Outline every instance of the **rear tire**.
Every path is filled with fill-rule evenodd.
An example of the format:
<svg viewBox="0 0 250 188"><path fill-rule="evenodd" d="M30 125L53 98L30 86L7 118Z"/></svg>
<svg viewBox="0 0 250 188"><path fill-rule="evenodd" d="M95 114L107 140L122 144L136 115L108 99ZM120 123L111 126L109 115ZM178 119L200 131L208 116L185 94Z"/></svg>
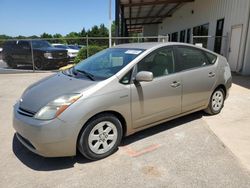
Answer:
<svg viewBox="0 0 250 188"><path fill-rule="evenodd" d="M223 89L221 88L219 88L215 90L212 95L210 99L209 105L208 105L207 109L203 110L207 113L211 115L214 115L219 114L224 106L225 97L225 93Z"/></svg>
<svg viewBox="0 0 250 188"><path fill-rule="evenodd" d="M8 57L6 61L6 63L8 66L9 67L15 69L17 68L17 64L15 64L13 59L10 57Z"/></svg>
<svg viewBox="0 0 250 188"><path fill-rule="evenodd" d="M98 115L88 122L80 133L78 142L77 146L81 154L85 156L87 158L91 160L97 160L102 159L114 153L117 149L121 141L123 133L122 132L122 127L121 123L118 118L111 114L107 113L103 114Z"/></svg>

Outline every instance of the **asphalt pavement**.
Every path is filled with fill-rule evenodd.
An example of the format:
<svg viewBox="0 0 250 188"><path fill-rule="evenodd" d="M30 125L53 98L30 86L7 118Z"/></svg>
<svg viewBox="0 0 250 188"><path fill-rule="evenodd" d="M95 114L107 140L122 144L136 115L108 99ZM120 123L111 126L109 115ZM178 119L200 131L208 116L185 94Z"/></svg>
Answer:
<svg viewBox="0 0 250 188"><path fill-rule="evenodd" d="M78 153L76 157L58 158L44 158L34 154L29 151L15 138L12 126L12 106L27 86L52 73L32 73L28 74L0 74L0 164L0 187L92 187L117 187L121 188L134 187L210 187L250 187L250 178L249 171L235 154L220 139L211 129L209 119L213 118L218 119L219 116L206 116L204 112L199 112L183 117L177 119L140 132L124 139L118 151L111 156L99 161L92 162L87 160ZM225 109L230 109L234 103L230 102L226 102ZM229 114L224 115L220 118L228 118ZM220 121L215 119L213 123L220 123ZM233 96L231 100L236 100Z"/></svg>

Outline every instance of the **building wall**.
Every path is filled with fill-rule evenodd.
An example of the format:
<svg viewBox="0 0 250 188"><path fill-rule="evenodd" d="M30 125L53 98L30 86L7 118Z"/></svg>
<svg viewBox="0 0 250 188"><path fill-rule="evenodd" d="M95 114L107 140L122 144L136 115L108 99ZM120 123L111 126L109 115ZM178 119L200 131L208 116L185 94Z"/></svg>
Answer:
<svg viewBox="0 0 250 188"><path fill-rule="evenodd" d="M154 24L150 25L145 25L143 29L143 36L158 36L158 26Z"/></svg>
<svg viewBox="0 0 250 188"><path fill-rule="evenodd" d="M209 23L209 36L215 36L217 20L224 18L224 26L223 35L228 37L224 39L222 43L221 52L224 56L228 57L228 53L230 41L231 28L233 26L243 24L242 40L240 48L239 60L239 64L237 68L239 72L243 65L245 45L244 41L246 40L247 34L247 24L249 16L250 2L249 0L196 0L193 2L185 4L174 13L172 17L164 19L163 23L158 25L159 35L164 35L190 28L208 23ZM208 49L213 50L214 46L214 38L208 39Z"/></svg>
<svg viewBox="0 0 250 188"><path fill-rule="evenodd" d="M245 50L244 59L242 73L244 75L250 75L250 11L249 14L249 19L248 30L247 37L245 41L246 41L246 46Z"/></svg>

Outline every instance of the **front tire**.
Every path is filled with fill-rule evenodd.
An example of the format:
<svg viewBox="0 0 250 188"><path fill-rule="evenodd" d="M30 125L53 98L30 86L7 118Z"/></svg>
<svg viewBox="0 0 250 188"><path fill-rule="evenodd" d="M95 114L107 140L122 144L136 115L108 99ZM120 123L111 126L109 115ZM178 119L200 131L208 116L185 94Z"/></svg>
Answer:
<svg viewBox="0 0 250 188"><path fill-rule="evenodd" d="M34 63L36 65L34 65L36 70L43 70L45 68L43 63L42 60L38 59L36 59Z"/></svg>
<svg viewBox="0 0 250 188"><path fill-rule="evenodd" d="M114 153L117 149L121 141L123 133L122 132L122 127L121 123L118 118L111 114L105 113L106 114L101 114L95 117L86 124L82 132L80 133L78 143L78 148L81 154L85 156L87 158L91 160L98 160L106 157Z"/></svg>
<svg viewBox="0 0 250 188"><path fill-rule="evenodd" d="M219 88L215 90L212 95L210 99L210 101L207 109L205 109L205 112L211 115L214 115L219 114L224 106L225 97L225 93L223 89L221 88Z"/></svg>

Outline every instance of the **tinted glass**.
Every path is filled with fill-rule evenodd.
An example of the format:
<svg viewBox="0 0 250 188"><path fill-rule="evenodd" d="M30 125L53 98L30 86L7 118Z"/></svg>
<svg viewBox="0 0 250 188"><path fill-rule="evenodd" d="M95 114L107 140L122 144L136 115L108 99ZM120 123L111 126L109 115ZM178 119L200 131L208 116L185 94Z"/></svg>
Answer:
<svg viewBox="0 0 250 188"><path fill-rule="evenodd" d="M50 43L46 41L41 41L43 40L39 41L32 41L32 44L33 48L44 48L51 47Z"/></svg>
<svg viewBox="0 0 250 188"><path fill-rule="evenodd" d="M203 24L205 25L201 25L193 28L193 35L196 36L208 36L209 24ZM199 38L194 38L193 40L194 44L197 43L201 43L205 49L207 46L208 38L206 37L200 37L202 38L197 37Z"/></svg>
<svg viewBox="0 0 250 188"><path fill-rule="evenodd" d="M189 43L190 43L190 39L191 29L188 29L187 32L187 38L186 42Z"/></svg>
<svg viewBox="0 0 250 188"><path fill-rule="evenodd" d="M186 31L184 30L180 32L180 42L185 42L185 37Z"/></svg>
<svg viewBox="0 0 250 188"><path fill-rule="evenodd" d="M145 58L140 62L138 63L137 70L138 72L143 71L148 71L153 73L154 77L158 77L170 74L174 72L174 56L173 49L171 48L162 48L153 52Z"/></svg>
<svg viewBox="0 0 250 188"><path fill-rule="evenodd" d="M177 48L178 52L179 60L177 67L175 68L179 71L195 68L196 68L208 65L209 63L206 56L205 55L201 50L189 47L179 47Z"/></svg>
<svg viewBox="0 0 250 188"><path fill-rule="evenodd" d="M139 49L115 48L111 48L102 51L85 60L82 61L75 66L75 70L78 71L85 72L89 73L94 76L95 79L105 79L110 77L117 73L119 71L133 60L140 54L145 50Z"/></svg>
<svg viewBox="0 0 250 188"><path fill-rule="evenodd" d="M216 62L217 58L217 56L208 52L205 52L206 55L210 64L214 64Z"/></svg>
<svg viewBox="0 0 250 188"><path fill-rule="evenodd" d="M120 83L124 84L127 85L125 84L130 84L130 83L132 72L133 69L129 71L120 81Z"/></svg>
<svg viewBox="0 0 250 188"><path fill-rule="evenodd" d="M220 19L222 20L218 20L217 23L216 32L216 36L214 46L214 51L218 53L222 52L221 51L222 39L223 33L224 23L224 19Z"/></svg>
<svg viewBox="0 0 250 188"><path fill-rule="evenodd" d="M172 34L171 39L172 42L178 42L178 32L176 32Z"/></svg>
<svg viewBox="0 0 250 188"><path fill-rule="evenodd" d="M30 47L30 46L29 42L25 41L18 41L18 47L24 49L29 49Z"/></svg>

